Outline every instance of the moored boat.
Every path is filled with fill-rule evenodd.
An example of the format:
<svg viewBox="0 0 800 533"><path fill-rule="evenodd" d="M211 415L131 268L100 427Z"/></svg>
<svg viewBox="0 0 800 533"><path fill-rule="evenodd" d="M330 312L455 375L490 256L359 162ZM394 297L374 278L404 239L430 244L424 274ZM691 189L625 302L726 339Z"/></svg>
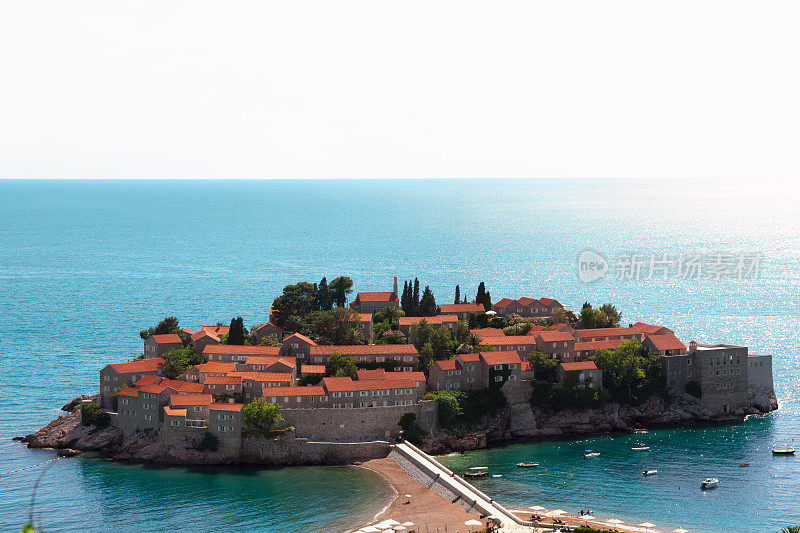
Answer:
<svg viewBox="0 0 800 533"><path fill-rule="evenodd" d="M501 474L495 474L490 477L494 478L501 478L504 476Z"/></svg>
<svg viewBox="0 0 800 533"><path fill-rule="evenodd" d="M738 467L748 467L753 466L749 463L739 463Z"/></svg>
<svg viewBox="0 0 800 533"><path fill-rule="evenodd" d="M600 454L599 452L595 452L592 450L585 450L583 454L582 453L582 458L591 458L599 456Z"/></svg>
<svg viewBox="0 0 800 533"><path fill-rule="evenodd" d="M525 468L538 467L540 463L536 462L527 463L523 462L520 462L515 466Z"/></svg>
<svg viewBox="0 0 800 533"><path fill-rule="evenodd" d="M489 475L488 471L488 467L482 466L480 467L471 467L468 471L464 473L464 477L469 477L474 478L485 477Z"/></svg>
<svg viewBox="0 0 800 533"><path fill-rule="evenodd" d="M701 488L704 489L709 489L714 488L719 484L719 480L716 478L706 478L705 480L701 482Z"/></svg>
<svg viewBox="0 0 800 533"><path fill-rule="evenodd" d="M650 470L645 470L643 473L644 476L656 475L658 472L658 470L654 469Z"/></svg>
<svg viewBox="0 0 800 533"><path fill-rule="evenodd" d="M785 447L787 448L779 449L773 449L772 451L773 455L794 455L796 450Z"/></svg>
<svg viewBox="0 0 800 533"><path fill-rule="evenodd" d="M639 446L635 447L631 447L631 450L636 451L646 451L650 450L650 447L648 446Z"/></svg>

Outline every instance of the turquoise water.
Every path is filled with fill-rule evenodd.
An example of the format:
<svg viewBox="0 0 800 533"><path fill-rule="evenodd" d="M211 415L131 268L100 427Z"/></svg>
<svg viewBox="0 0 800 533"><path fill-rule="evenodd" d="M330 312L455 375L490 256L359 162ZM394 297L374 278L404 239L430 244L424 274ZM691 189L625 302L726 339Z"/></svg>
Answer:
<svg viewBox="0 0 800 533"><path fill-rule="evenodd" d="M618 516L708 531L769 531L800 520L800 459L772 459L767 450L774 444L800 440L798 397L800 257L800 193L788 183L764 182L757 184L625 181L428 181L221 182L211 181L127 182L0 182L0 454L2 473L50 458L53 452L28 450L9 439L37 429L56 415L58 408L79 393L96 390L99 367L130 358L143 350L137 331L175 313L190 328L242 315L248 325L264 321L272 299L287 282L349 274L359 290L385 290L396 273L401 279L417 276L444 302L451 302L455 282L470 296L483 279L495 300L503 296L550 295L577 309L585 300L616 303L627 319L670 324L683 340L725 341L750 345L751 351L775 353L776 386L782 408L777 414L733 427L653 433L651 458L664 474L644 481L622 438L570 444L563 442L508 447L464 460L517 462L514 457L547 457L553 477L510 475L497 485L499 500L521 505L531 500L574 510L589 506ZM314 531L326 524L337 530L346 514L367 516L379 510L388 492L367 472L352 468L220 472L141 468L85 458L58 461L45 473L37 498L36 515L52 531L137 531L143 529L206 530ZM575 258L587 246L611 257L619 253L682 252L719 249L764 252L764 263L760 280L705 280L578 283L575 273ZM23 520L38 468L10 476L0 476L0 529L9 529ZM710 474L721 478L720 488L705 494L695 491L698 479ZM586 446L604 451L598 462L576 462L575 453ZM734 469L744 455L757 467ZM560 476L576 469L571 482Z"/></svg>

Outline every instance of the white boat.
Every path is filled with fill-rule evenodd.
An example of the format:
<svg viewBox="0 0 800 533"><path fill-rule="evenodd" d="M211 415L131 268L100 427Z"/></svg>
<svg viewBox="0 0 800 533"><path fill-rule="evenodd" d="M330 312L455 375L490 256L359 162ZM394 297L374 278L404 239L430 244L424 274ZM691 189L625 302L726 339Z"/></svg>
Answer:
<svg viewBox="0 0 800 533"><path fill-rule="evenodd" d="M495 474L490 477L494 478L501 478L504 476L501 474Z"/></svg>
<svg viewBox="0 0 800 533"><path fill-rule="evenodd" d="M631 447L631 450L636 451L647 451L651 449L649 446L639 446L637 447Z"/></svg>
<svg viewBox="0 0 800 533"><path fill-rule="evenodd" d="M705 480L701 482L701 488L703 489L707 489L714 488L719 484L719 480L716 478L706 478Z"/></svg>
<svg viewBox="0 0 800 533"><path fill-rule="evenodd" d="M658 472L658 470L654 469L650 470L645 470L643 473L644 476L656 475Z"/></svg>
<svg viewBox="0 0 800 533"><path fill-rule="evenodd" d="M481 477L485 477L489 475L488 471L488 467L482 466L480 467L472 467L463 475L466 477L472 477L476 478Z"/></svg>
<svg viewBox="0 0 800 533"><path fill-rule="evenodd" d="M526 468L531 468L540 466L538 462L534 462L530 463L521 462L516 464L517 467Z"/></svg>
<svg viewBox="0 0 800 533"><path fill-rule="evenodd" d="M599 456L601 454L598 452L594 452L591 450L585 450L585 451L582 455L583 458L591 458Z"/></svg>
<svg viewBox="0 0 800 533"><path fill-rule="evenodd" d="M783 449L773 449L772 451L773 455L794 455L796 450L787 447Z"/></svg>

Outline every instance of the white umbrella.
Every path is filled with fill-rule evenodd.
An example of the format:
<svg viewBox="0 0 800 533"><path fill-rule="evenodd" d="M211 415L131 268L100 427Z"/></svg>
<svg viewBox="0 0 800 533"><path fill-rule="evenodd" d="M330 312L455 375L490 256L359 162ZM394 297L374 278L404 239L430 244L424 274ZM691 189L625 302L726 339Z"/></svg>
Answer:
<svg viewBox="0 0 800 533"><path fill-rule="evenodd" d="M384 532L381 533L394 533L394 529L388 528L382 531Z"/></svg>
<svg viewBox="0 0 800 533"><path fill-rule="evenodd" d="M558 509L545 513L545 516L552 517L556 517L561 515L566 514L566 511Z"/></svg>
<svg viewBox="0 0 800 533"><path fill-rule="evenodd" d="M376 525L376 527L383 528L388 528L392 527L396 525L400 525L400 522L392 519L388 519L383 521Z"/></svg>
<svg viewBox="0 0 800 533"><path fill-rule="evenodd" d="M623 521L615 518L613 518L606 521L609 523L616 524L618 524L624 523Z"/></svg>
<svg viewBox="0 0 800 533"><path fill-rule="evenodd" d="M404 497L406 498L410 498L408 499L412 498L412 495L410 494L405 494Z"/></svg>
<svg viewBox="0 0 800 533"><path fill-rule="evenodd" d="M413 526L416 525L412 522L408 521L401 524L402 525L407 527L409 526Z"/></svg>
<svg viewBox="0 0 800 533"><path fill-rule="evenodd" d="M469 526L479 526L484 525L479 520L471 519L464 523L464 525Z"/></svg>
<svg viewBox="0 0 800 533"><path fill-rule="evenodd" d="M673 533L689 533L689 531L682 528L677 528L679 529L673 530Z"/></svg>
<svg viewBox="0 0 800 533"><path fill-rule="evenodd" d="M396 531L406 531L407 529L408 528L402 525L397 525L399 526L395 526L392 528Z"/></svg>
<svg viewBox="0 0 800 533"><path fill-rule="evenodd" d="M546 508L539 505L533 505L535 506L530 506L529 509L537 511L545 510Z"/></svg>
<svg viewBox="0 0 800 533"><path fill-rule="evenodd" d="M378 528L373 526L368 526L364 528L361 530L365 533L381 533L381 529Z"/></svg>
<svg viewBox="0 0 800 533"><path fill-rule="evenodd" d="M646 530L650 528L655 527L655 524L649 523L650 522L647 522L639 524L640 527L644 527Z"/></svg>

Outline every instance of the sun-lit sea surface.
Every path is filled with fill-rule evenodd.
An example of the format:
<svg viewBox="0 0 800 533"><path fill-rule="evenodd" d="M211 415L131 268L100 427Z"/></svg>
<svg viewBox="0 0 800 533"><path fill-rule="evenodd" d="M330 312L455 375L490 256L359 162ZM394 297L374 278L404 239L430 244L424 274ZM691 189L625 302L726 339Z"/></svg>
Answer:
<svg viewBox="0 0 800 533"><path fill-rule="evenodd" d="M774 182L752 184L627 181L407 181L145 182L0 182L0 473L53 458L53 452L28 450L10 438L36 430L59 413L58 408L79 393L96 391L99 367L133 357L143 349L137 331L172 313L189 329L242 315L248 325L263 322L272 300L286 283L347 274L354 278L357 290L387 290L394 274L430 284L440 302L452 302L455 282L471 297L479 281L486 281L493 298L550 295L577 310L584 301L616 303L626 319L669 324L682 339L749 344L753 353L773 352L780 412L735 426L652 432L646 436L521 444L446 459L453 468L487 464L505 477L482 481L480 486L510 506L539 504L571 510L587 508L626 520L704 531L771 531L800 522L800 458L772 458L771 445L800 441L799 395L800 193L791 183ZM84 457L54 462L43 477L34 508L35 518L49 531L300 531L341 530L380 510L390 492L371 473L351 467L229 471L130 466ZM721 249L764 252L764 263L759 280L603 281L588 285L576 281L575 260L586 247L612 258L621 253L675 253ZM32 486L41 468L0 476L0 530L13 530L26 518ZM702 494L698 481L709 475L722 479L719 488ZM629 452L631 441L646 440L654 449L639 455ZM517 469L515 462L531 459L544 464L538 471ZM602 451L600 458L584 461L577 457L584 447ZM641 477L643 468L658 468L658 477ZM741 461L755 464L752 468L736 468Z"/></svg>

